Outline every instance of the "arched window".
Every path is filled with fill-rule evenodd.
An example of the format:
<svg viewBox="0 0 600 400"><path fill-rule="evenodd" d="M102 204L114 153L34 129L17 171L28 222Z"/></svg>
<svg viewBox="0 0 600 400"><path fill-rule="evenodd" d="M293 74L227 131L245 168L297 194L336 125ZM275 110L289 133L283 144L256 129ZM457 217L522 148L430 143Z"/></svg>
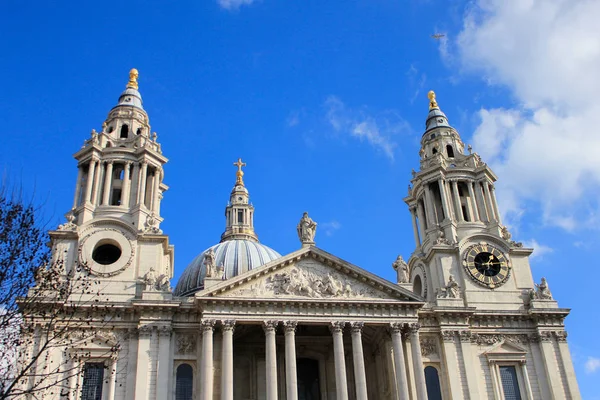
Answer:
<svg viewBox="0 0 600 400"><path fill-rule="evenodd" d="M438 153L438 152L437 148L434 147L432 151L432 155L434 155Z"/></svg>
<svg viewBox="0 0 600 400"><path fill-rule="evenodd" d="M141 127L137 129L136 134L136 135L140 135L142 133L142 129Z"/></svg>
<svg viewBox="0 0 600 400"><path fill-rule="evenodd" d="M128 136L129 129L127 124L123 124L121 128L120 137L121 138L127 138Z"/></svg>
<svg viewBox="0 0 600 400"><path fill-rule="evenodd" d="M424 370L427 392L427 396L428 400L442 400L441 389L438 372L436 368L432 366L427 366Z"/></svg>
<svg viewBox="0 0 600 400"><path fill-rule="evenodd" d="M418 295L421 296L422 296L422 283L420 275L416 275L414 280L413 283L413 292Z"/></svg>
<svg viewBox="0 0 600 400"><path fill-rule="evenodd" d="M448 157L450 158L454 158L454 154L453 147L451 145L447 145L446 148Z"/></svg>
<svg viewBox="0 0 600 400"><path fill-rule="evenodd" d="M175 400L192 400L193 392L193 371L192 367L188 364L182 364L178 366L176 374L176 389Z"/></svg>

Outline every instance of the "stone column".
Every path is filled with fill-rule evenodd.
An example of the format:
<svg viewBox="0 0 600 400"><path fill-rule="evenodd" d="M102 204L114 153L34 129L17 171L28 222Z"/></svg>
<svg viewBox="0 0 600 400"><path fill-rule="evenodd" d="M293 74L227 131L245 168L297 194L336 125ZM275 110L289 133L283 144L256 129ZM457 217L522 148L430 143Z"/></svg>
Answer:
<svg viewBox="0 0 600 400"><path fill-rule="evenodd" d="M416 248L419 248L421 245L418 228L417 223L416 208L411 206L410 211L412 219L413 232L415 243Z"/></svg>
<svg viewBox="0 0 600 400"><path fill-rule="evenodd" d="M132 199L134 203L133 205L137 204L138 195L139 191L138 190L140 175L140 164L136 162L133 165L133 171L131 176L130 197L128 206L131 206ZM135 186L134 184L135 181Z"/></svg>
<svg viewBox="0 0 600 400"><path fill-rule="evenodd" d="M170 387L170 369L169 367L172 361L170 356L171 334L172 330L171 326L161 326L158 332L159 340L158 359L157 372L156 395L156 399L167 399Z"/></svg>
<svg viewBox="0 0 600 400"><path fill-rule="evenodd" d="M501 224L501 220L499 211L496 197L495 192L495 188L493 184L489 185L490 196L492 203L492 207L494 211L496 221L500 224Z"/></svg>
<svg viewBox="0 0 600 400"><path fill-rule="evenodd" d="M469 197L471 201L472 213L472 220L474 221L478 221L480 220L479 213L476 200L474 188L474 182L470 181L472 182L467 182L468 189L469 193Z"/></svg>
<svg viewBox="0 0 600 400"><path fill-rule="evenodd" d="M417 204L417 211L418 221L420 225L421 235L422 238L425 238L426 234L426 226L424 212L423 207L419 201Z"/></svg>
<svg viewBox="0 0 600 400"><path fill-rule="evenodd" d="M452 186L453 198L455 205L455 209L458 223L459 222L463 222L464 220L460 199L458 191L458 186L457 181L452 181Z"/></svg>
<svg viewBox="0 0 600 400"><path fill-rule="evenodd" d="M469 330L463 330L459 332L460 345L463 357L463 360L465 371L474 371L478 368L475 364L471 344L471 339L472 335ZM479 399L480 397L478 387L478 377L474 374L466 372L466 377L467 387L470 399Z"/></svg>
<svg viewBox="0 0 600 400"><path fill-rule="evenodd" d="M83 167L79 165L78 170L76 185L73 203L72 209L76 208L79 204L79 198L81 194L81 183L83 175Z"/></svg>
<svg viewBox="0 0 600 400"><path fill-rule="evenodd" d="M297 374L295 340L295 332L297 324L297 321L284 321L285 337L285 358L286 380L286 396L287 400L298 400L297 381Z"/></svg>
<svg viewBox="0 0 600 400"><path fill-rule="evenodd" d="M526 361L522 359L521 364L521 370L523 374L523 378L525 386L525 390L527 395L527 399L534 399L534 397L530 382L529 375L527 369ZM577 393L572 396L573 400L579 396L579 391L577 391Z"/></svg>
<svg viewBox="0 0 600 400"><path fill-rule="evenodd" d="M126 162L124 168L124 178L122 186L121 205L123 207L129 207L130 194L131 190L131 178L130 171L132 163L130 162Z"/></svg>
<svg viewBox="0 0 600 400"><path fill-rule="evenodd" d="M335 367L336 399L339 400L348 400L348 394L346 372L346 368L343 343L343 329L346 323L342 321L335 321L330 323L330 330L333 336Z"/></svg>
<svg viewBox="0 0 600 400"><path fill-rule="evenodd" d="M448 204L447 199L444 181L440 178L438 180L438 185L439 187L443 210L445 217L445 219L451 219L451 216Z"/></svg>
<svg viewBox="0 0 600 400"><path fill-rule="evenodd" d="M215 320L202 320L201 324L202 334L202 349L201 372L201 389L200 400L213 400L213 380L214 376L213 363L213 336Z"/></svg>
<svg viewBox="0 0 600 400"><path fill-rule="evenodd" d="M153 189L152 210L154 213L158 213L159 197L160 187L160 183L162 179L162 171L157 168L155 171L154 176L154 182L153 180L154 187Z"/></svg>
<svg viewBox="0 0 600 400"><path fill-rule="evenodd" d="M93 159L92 159L89 164L87 176L86 180L85 197L84 202L93 202L92 193L92 189L94 182L94 178L97 161Z"/></svg>
<svg viewBox="0 0 600 400"><path fill-rule="evenodd" d="M408 384L407 375L404 352L402 341L402 334L401 332L403 324L401 323L390 323L390 333L392 338L393 352L396 380L396 385L398 392L399 400L409 400Z"/></svg>
<svg viewBox="0 0 600 400"><path fill-rule="evenodd" d="M353 354L354 375L355 379L356 395L356 400L367 400L368 398L364 358L361 332L364 325L364 322L350 322L351 330L351 334Z"/></svg>
<svg viewBox="0 0 600 400"><path fill-rule="evenodd" d="M137 202L139 205L143 205L145 201L145 197L147 172L148 164L146 160L142 161L142 165L140 173L140 177L138 183L138 189Z"/></svg>
<svg viewBox="0 0 600 400"><path fill-rule="evenodd" d="M265 356L266 360L266 400L277 400L278 396L277 391L277 372L276 349L276 329L279 322L275 320L263 321L263 328L265 333L266 343L266 352Z"/></svg>
<svg viewBox="0 0 600 400"><path fill-rule="evenodd" d="M479 204L478 205L478 209L479 209L481 213L481 217L484 222L489 222L490 218L486 203L483 192L482 186L480 182L475 182L474 185L476 186L475 190L475 194Z"/></svg>
<svg viewBox="0 0 600 400"><path fill-rule="evenodd" d="M101 200L100 196L102 191L101 189L103 185L102 184L102 180L104 176L105 165L101 161L97 161L93 186L90 202L95 205L101 205Z"/></svg>
<svg viewBox="0 0 600 400"><path fill-rule="evenodd" d="M133 400L135 395L136 379L132 379L130 378L136 376L137 365L138 349L138 336L136 328L132 328L128 330L127 339L127 366L125 378L125 400Z"/></svg>
<svg viewBox="0 0 600 400"><path fill-rule="evenodd" d="M416 323L409 324L409 332L410 338L414 373L415 375L415 383L418 400L427 400L427 393L421 351L419 334L420 324Z"/></svg>
<svg viewBox="0 0 600 400"><path fill-rule="evenodd" d="M137 365L135 381L136 381L135 390L135 400L148 400L149 396L149 387L148 368L150 361L149 352L150 354L150 342L153 329L151 325L143 325L138 328L138 336L139 334L138 342Z"/></svg>
<svg viewBox="0 0 600 400"><path fill-rule="evenodd" d="M425 210L427 217L430 222L430 226L435 226L435 224L441 221L437 221L434 205L430 189L428 183L424 183L425 200L426 210Z"/></svg>
<svg viewBox="0 0 600 400"><path fill-rule="evenodd" d="M483 187L485 195L486 202L487 204L487 210L490 222L491 221L497 221L497 217L494 213L494 210L493 203L489 187L489 183L486 181L483 182Z"/></svg>
<svg viewBox="0 0 600 400"><path fill-rule="evenodd" d="M103 194L102 205L108 205L109 203L111 188L112 181L113 161L108 161L107 164L105 171L104 187Z"/></svg>
<svg viewBox="0 0 600 400"><path fill-rule="evenodd" d="M222 345L221 380L221 400L233 400L233 392L234 386L233 375L233 335L236 322L235 320L221 320L222 332L222 337L223 341Z"/></svg>

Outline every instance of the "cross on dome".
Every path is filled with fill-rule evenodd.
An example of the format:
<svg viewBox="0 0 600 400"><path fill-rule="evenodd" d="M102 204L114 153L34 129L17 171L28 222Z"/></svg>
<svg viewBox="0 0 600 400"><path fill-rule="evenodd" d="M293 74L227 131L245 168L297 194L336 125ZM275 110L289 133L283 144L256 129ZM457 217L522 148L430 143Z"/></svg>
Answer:
<svg viewBox="0 0 600 400"><path fill-rule="evenodd" d="M242 162L242 158L238 158L237 162L233 163L233 165L238 167L238 169L236 172L236 185L239 185L244 186L243 178L244 172L242 171L242 167L246 166L246 163Z"/></svg>

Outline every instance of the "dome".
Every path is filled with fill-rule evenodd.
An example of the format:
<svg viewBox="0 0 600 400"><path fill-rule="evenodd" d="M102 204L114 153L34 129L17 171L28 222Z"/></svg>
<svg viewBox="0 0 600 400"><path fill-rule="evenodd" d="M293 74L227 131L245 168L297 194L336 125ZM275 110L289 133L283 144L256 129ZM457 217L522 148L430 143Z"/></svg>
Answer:
<svg viewBox="0 0 600 400"><path fill-rule="evenodd" d="M224 267L225 279L230 278L259 267L269 262L281 257L281 255L272 249L255 241L235 239L237 240L228 240L210 247L197 256L186 268L180 278L174 291L175 296L188 296L204 288L203 284L205 272L203 263L204 255L208 250L212 248L215 254L215 265Z"/></svg>

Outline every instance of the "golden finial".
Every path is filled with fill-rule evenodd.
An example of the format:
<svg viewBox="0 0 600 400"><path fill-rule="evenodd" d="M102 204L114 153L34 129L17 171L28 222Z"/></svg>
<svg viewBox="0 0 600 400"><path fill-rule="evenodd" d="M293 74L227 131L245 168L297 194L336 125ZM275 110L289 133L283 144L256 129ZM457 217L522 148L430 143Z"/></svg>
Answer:
<svg viewBox="0 0 600 400"><path fill-rule="evenodd" d="M238 169L236 172L236 185L239 185L244 186L243 178L244 172L242 171L242 167L246 166L246 163L242 162L242 158L238 158L237 162L233 163L233 165L238 167Z"/></svg>
<svg viewBox="0 0 600 400"><path fill-rule="evenodd" d="M438 105L436 99L436 95L434 91L432 90L428 92L428 97L430 101L429 108L430 109L434 108L438 108Z"/></svg>
<svg viewBox="0 0 600 400"><path fill-rule="evenodd" d="M138 88L138 83L137 81L139 74L137 69L134 68L130 70L129 75L129 81L127 85L127 88L132 88L137 90Z"/></svg>

